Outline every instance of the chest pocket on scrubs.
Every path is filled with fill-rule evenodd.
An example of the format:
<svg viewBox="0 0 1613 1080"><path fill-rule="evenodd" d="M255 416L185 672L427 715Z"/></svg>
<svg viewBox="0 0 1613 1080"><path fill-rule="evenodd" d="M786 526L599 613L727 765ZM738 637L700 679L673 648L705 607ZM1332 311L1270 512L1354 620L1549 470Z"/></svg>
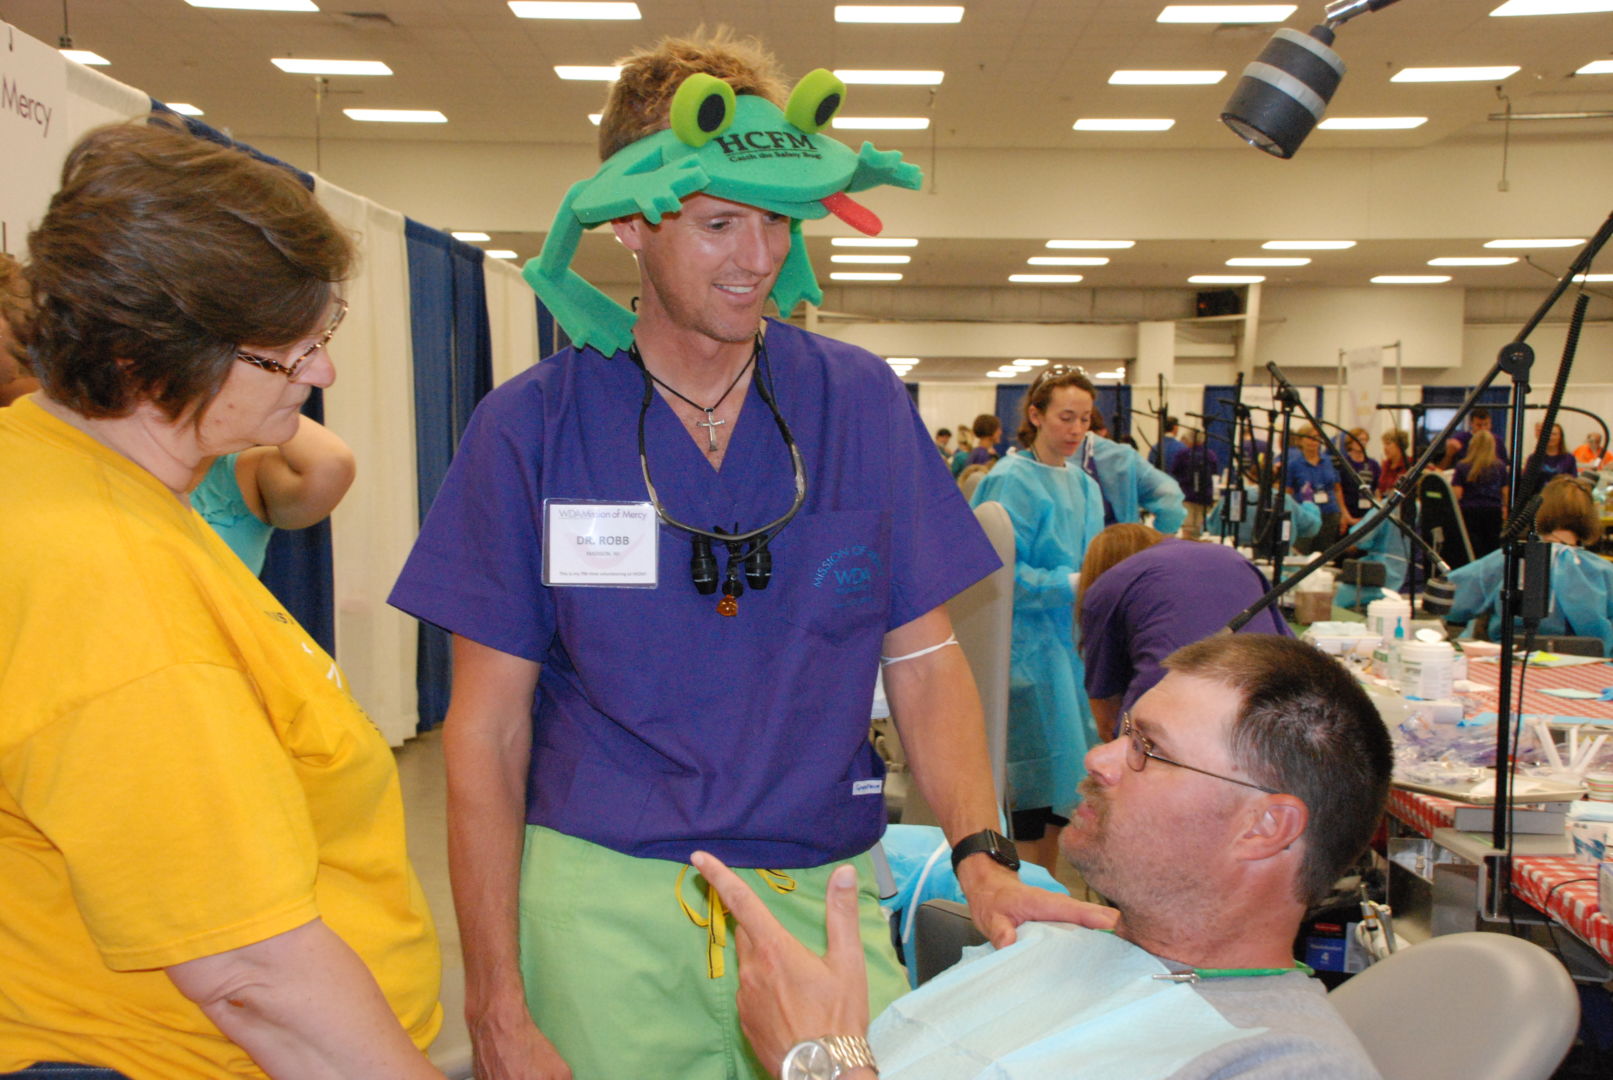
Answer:
<svg viewBox="0 0 1613 1080"><path fill-rule="evenodd" d="M870 511L838 511L799 516L785 529L775 550L775 587L788 583L788 599L782 611L786 621L838 644L873 628L883 634L890 605L889 522L886 512Z"/></svg>

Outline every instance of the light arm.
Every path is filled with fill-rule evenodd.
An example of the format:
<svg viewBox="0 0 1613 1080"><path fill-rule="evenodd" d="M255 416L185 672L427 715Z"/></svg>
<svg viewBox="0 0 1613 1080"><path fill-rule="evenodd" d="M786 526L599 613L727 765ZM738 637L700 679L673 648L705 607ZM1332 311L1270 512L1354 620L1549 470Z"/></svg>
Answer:
<svg viewBox="0 0 1613 1080"><path fill-rule="evenodd" d="M243 1048L273 1080L426 1080L443 1078L406 1034L365 965L349 946L318 919L254 944L175 965L165 971L180 992L197 1004L224 1035Z"/></svg>
<svg viewBox="0 0 1613 1080"><path fill-rule="evenodd" d="M350 487L356 474L356 461L352 451L341 437L306 416L300 417L298 431L288 442L276 447L258 447L242 452L236 460L236 474L244 501L258 518L279 529L303 529L327 518Z"/></svg>

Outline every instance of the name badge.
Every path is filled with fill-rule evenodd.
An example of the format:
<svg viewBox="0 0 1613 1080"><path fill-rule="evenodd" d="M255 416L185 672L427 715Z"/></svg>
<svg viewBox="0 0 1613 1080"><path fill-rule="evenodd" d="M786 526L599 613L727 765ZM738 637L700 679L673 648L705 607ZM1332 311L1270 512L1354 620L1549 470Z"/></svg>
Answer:
<svg viewBox="0 0 1613 1080"><path fill-rule="evenodd" d="M655 587L657 583L659 529L653 506L647 502L622 503L584 500L545 499L544 503L543 582L546 586Z"/></svg>
<svg viewBox="0 0 1613 1080"><path fill-rule="evenodd" d="M1323 491L1318 491L1313 497L1313 501L1317 504L1327 504L1329 496L1327 492Z"/></svg>

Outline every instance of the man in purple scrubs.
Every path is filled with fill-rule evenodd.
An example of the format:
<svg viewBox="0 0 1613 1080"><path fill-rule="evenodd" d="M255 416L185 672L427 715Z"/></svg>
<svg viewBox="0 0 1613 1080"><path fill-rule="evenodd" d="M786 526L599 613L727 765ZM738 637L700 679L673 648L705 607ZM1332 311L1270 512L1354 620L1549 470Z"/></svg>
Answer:
<svg viewBox="0 0 1613 1080"><path fill-rule="evenodd" d="M735 969L721 903L686 862L697 848L753 870L777 916L821 936L826 880L836 864L866 859L885 827L881 764L866 735L878 667L915 775L955 848L960 880L986 933L1002 944L1026 918L1109 924L1110 912L1020 885L998 825L977 692L942 604L998 565L899 380L873 355L762 317L765 302L790 248L790 219L700 192L654 226L636 214L612 224L641 271L633 350L612 355L568 348L499 387L480 404L391 600L454 634L453 694L446 724L451 872L466 961L467 1010L480 1078L764 1076L737 1029ZM743 92L782 98L766 53L722 38L670 43L628 59L601 123L602 158L665 126L675 71L708 70ZM791 448L804 466L805 504L771 542L766 588L759 560L658 521L652 498L677 522L733 535L785 517L801 482ZM875 1011L904 988L871 890L862 919ZM690 568L710 554L713 577L726 558L723 599L698 589Z"/></svg>

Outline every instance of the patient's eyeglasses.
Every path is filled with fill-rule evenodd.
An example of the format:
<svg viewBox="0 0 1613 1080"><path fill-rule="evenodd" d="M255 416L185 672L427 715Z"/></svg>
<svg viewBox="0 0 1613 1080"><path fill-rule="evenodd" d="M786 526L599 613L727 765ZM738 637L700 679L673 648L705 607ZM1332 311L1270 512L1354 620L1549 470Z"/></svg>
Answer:
<svg viewBox="0 0 1613 1080"><path fill-rule="evenodd" d="M236 360L283 375L288 379L293 379L310 359L321 350L326 348L347 314L349 303L337 296L335 312L328 326L318 339L306 349L289 365L259 355L237 350Z"/></svg>
<svg viewBox="0 0 1613 1080"><path fill-rule="evenodd" d="M1130 769L1135 772L1143 772L1149 759L1258 790L1270 794L1279 794L1275 789L1182 763L1155 753L1153 742L1133 725L1130 712L1123 713L1119 738L1128 740L1126 761Z"/></svg>

